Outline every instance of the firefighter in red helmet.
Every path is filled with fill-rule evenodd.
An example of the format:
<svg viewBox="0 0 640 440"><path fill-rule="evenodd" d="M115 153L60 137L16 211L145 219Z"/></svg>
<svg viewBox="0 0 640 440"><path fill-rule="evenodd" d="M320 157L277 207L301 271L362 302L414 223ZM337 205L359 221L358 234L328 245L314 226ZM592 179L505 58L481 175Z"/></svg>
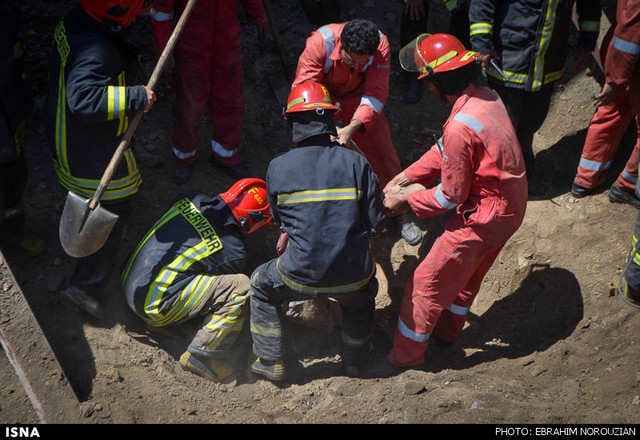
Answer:
<svg viewBox="0 0 640 440"><path fill-rule="evenodd" d="M87 199L93 197L104 173L127 129L130 120L139 110L148 111L156 99L154 91L142 84L143 78L137 78L139 53L125 39L125 30L134 20L137 15L151 8L153 2L142 0L83 0L55 28L47 98L45 109L45 123L48 142L53 158L54 168L61 186L66 190ZM103 318L101 296L111 275L132 207L131 203L141 184L141 176L133 152L135 138L125 153L101 199L101 205L120 217L105 244L98 252L77 260L72 274L62 290L62 296L95 318Z"/></svg>
<svg viewBox="0 0 640 440"><path fill-rule="evenodd" d="M513 126L505 107L495 92L487 87L475 52L467 50L457 38L447 34L423 34L400 50L400 62L404 69L419 73L419 78L426 79L429 90L453 108L443 128L443 136L419 159L391 180L384 190L384 203L391 216L410 209L423 219L453 211L441 235L435 242L406 285L391 351L385 359L365 374L371 377L383 377L395 375L407 368L421 365L430 339L446 346L453 344L463 329L470 308L480 288L483 279L508 239L517 231L524 217L527 200L527 186L524 161Z"/></svg>
<svg viewBox="0 0 640 440"><path fill-rule="evenodd" d="M275 223L280 226L283 236L288 236L288 243L278 249L280 256L259 266L253 273L251 279L251 330L254 354L259 357L252 365L252 372L274 382L286 380L285 351L281 308L285 302L333 298L339 304L342 314L341 353L345 375L358 375L369 348L369 339L373 324L378 284L375 277L375 266L371 253L369 239L381 230L385 220L378 180L367 160L359 153L341 146L338 141L331 139L338 134L333 119L337 110L326 87L312 81L305 81L294 87L290 93L285 114L292 130L292 140L296 147L270 161L267 172L268 196Z"/></svg>
<svg viewBox="0 0 640 440"><path fill-rule="evenodd" d="M232 380L235 362L246 360L246 356L239 356L243 349L238 340L248 315L249 277L242 273L246 260L245 236L273 223L264 180L256 178L246 178L238 181L225 192L212 197L196 190L179 196L144 236L127 261L121 276L126 300L133 311L152 328L171 328L189 321L199 319L202 325L179 360L180 367L216 382Z"/></svg>

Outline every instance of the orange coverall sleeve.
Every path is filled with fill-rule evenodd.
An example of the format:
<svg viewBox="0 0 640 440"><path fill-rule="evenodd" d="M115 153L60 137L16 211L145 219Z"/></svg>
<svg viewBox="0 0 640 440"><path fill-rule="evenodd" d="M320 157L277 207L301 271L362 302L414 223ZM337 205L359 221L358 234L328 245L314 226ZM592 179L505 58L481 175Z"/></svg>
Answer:
<svg viewBox="0 0 640 440"><path fill-rule="evenodd" d="M355 111L353 118L362 122L364 127L365 131L374 123L378 115L382 113L383 108L387 101L389 92L390 66L390 50L388 40L386 36L382 36L378 48L373 57L373 61L366 72L365 76L364 89L360 104Z"/></svg>
<svg viewBox="0 0 640 440"><path fill-rule="evenodd" d="M305 81L311 80L322 84L325 75L323 70L326 56L326 51L324 41L320 32L314 31L307 39L304 50L300 56L298 62L294 80L292 86L294 87Z"/></svg>
<svg viewBox="0 0 640 440"><path fill-rule="evenodd" d="M640 53L640 3L636 0L628 0L623 2L618 1L617 18L617 25L615 29L613 38L610 44L605 63L606 83L614 83L621 86L628 86L634 74Z"/></svg>
<svg viewBox="0 0 640 440"><path fill-rule="evenodd" d="M452 121L448 125L443 137L443 143L446 147L441 156L437 146L433 147L415 163L408 167L404 172L412 183L420 183L426 186L431 184L438 176L438 170L441 181L437 186L413 193L408 196L409 205L419 218L430 218L455 208L464 202L469 194L474 167L473 146L472 140L474 136L465 126Z"/></svg>

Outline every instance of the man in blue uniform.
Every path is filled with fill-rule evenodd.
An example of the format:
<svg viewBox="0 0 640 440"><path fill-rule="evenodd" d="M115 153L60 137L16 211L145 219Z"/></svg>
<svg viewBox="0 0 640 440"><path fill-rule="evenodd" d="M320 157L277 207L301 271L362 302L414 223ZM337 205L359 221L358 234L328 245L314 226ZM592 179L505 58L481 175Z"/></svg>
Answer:
<svg viewBox="0 0 640 440"><path fill-rule="evenodd" d="M272 159L267 171L268 196L275 223L280 225L283 237L287 237L288 243L278 249L281 256L258 267L251 277L251 330L254 352L258 358L252 365L252 372L273 381L281 381L287 377L283 357L283 331L281 307L285 302L331 297L340 304L342 311L342 358L345 374L357 376L368 350L375 309L375 298L378 286L375 276L375 265L370 252L369 238L381 231L385 219L378 180L364 156L341 145L331 138L338 136L332 115L337 109L324 86L312 81L305 81L291 89L285 114L292 127L292 139L297 147Z"/></svg>
<svg viewBox="0 0 640 440"><path fill-rule="evenodd" d="M87 199L93 197L103 174L127 129L129 118L141 110L148 111L156 98L154 91L143 85L132 86L137 68L137 54L124 39L124 32L138 14L151 8L153 0L81 0L79 5L59 22L55 30L45 119L48 142L53 156L55 170L62 188ZM74 270L62 292L63 296L96 318L103 318L103 313L99 298L110 277L131 211L131 199L136 194L141 183L141 176L131 149L127 149L101 200L101 204L119 218L104 246L98 252L77 260Z"/></svg>

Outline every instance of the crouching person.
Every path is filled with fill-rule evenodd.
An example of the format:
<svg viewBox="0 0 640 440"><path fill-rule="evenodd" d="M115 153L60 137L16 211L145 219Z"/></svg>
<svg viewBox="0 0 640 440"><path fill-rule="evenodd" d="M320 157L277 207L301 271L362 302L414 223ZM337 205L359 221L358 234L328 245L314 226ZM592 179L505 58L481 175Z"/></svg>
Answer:
<svg viewBox="0 0 640 440"><path fill-rule="evenodd" d="M339 144L335 139L337 131L332 118L337 109L325 87L311 80L295 86L290 93L285 114L292 129L292 139L296 147L274 158L267 169L268 197L275 224L279 224L283 235L278 247L279 257L260 266L253 272L251 280L251 331L254 354L259 357L252 365L252 372L274 382L286 379L286 371L283 359L283 337L282 306L284 302L332 297L340 304L342 312L342 358L345 375L357 376L365 359L374 318L377 284L369 239L381 230L385 217L377 178L364 156Z"/></svg>
<svg viewBox="0 0 640 440"><path fill-rule="evenodd" d="M262 179L249 178L238 181L227 191L215 197L194 191L178 197L142 239L126 263L122 275L122 281L127 302L133 311L152 327L164 327L200 318L202 325L179 361L181 368L217 382L233 380L233 367L229 359L230 349L238 338L248 314L249 277L242 272L246 259L244 237L273 222L266 194L266 184Z"/></svg>

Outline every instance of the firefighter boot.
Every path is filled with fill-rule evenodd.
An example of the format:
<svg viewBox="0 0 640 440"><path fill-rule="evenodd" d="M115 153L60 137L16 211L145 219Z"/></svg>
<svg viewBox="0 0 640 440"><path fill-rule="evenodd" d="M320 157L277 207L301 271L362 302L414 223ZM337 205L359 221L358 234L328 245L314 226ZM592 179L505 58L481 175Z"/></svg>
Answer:
<svg viewBox="0 0 640 440"><path fill-rule="evenodd" d="M181 369L194 373L214 382L221 382L227 384L233 383L236 379L233 373L233 367L224 361L216 359L212 357L208 357L196 355L187 351L181 355L179 362Z"/></svg>
<svg viewBox="0 0 640 440"><path fill-rule="evenodd" d="M253 363L251 367L252 372L257 375L261 376L271 381L283 381L286 377L286 370L284 362L281 360L268 360L260 358L257 358Z"/></svg>
<svg viewBox="0 0 640 440"><path fill-rule="evenodd" d="M616 183L613 183L610 189L609 194L609 199L611 203L625 203L630 205L637 209L640 209L640 199L636 196L634 192L625 191L620 188Z"/></svg>
<svg viewBox="0 0 640 440"><path fill-rule="evenodd" d="M634 288L630 286L625 282L624 284L624 288L620 291L620 295L624 302L636 308L640 308L640 290Z"/></svg>

